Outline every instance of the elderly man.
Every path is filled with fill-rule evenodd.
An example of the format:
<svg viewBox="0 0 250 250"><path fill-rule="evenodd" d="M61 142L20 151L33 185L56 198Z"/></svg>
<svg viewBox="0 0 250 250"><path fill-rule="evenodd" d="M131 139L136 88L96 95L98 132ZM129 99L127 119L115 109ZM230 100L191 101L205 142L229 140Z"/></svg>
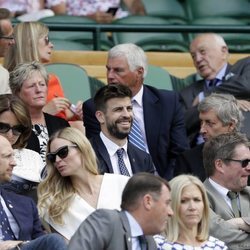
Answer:
<svg viewBox="0 0 250 250"><path fill-rule="evenodd" d="M200 122L200 132L205 142L212 138L218 135L225 133L229 133L239 131L242 123L243 117L242 113L239 108L236 100L232 95L212 93L212 94L199 103L198 107ZM176 176L180 174L187 173L193 174L199 177L203 182L206 177L205 168L204 170L202 151L205 143L202 143L180 154L176 161L176 164L174 174Z"/></svg>
<svg viewBox="0 0 250 250"><path fill-rule="evenodd" d="M13 30L12 25L10 21L10 14L9 10L2 8L0 8L0 57L4 57L5 54L10 46L11 46L15 43L14 41L13 34L12 36ZM11 91L8 82L9 84L9 74L7 70L0 65L0 94L4 94L11 93Z"/></svg>
<svg viewBox="0 0 250 250"><path fill-rule="evenodd" d="M71 239L69 245L69 250L79 250L83 249L100 250L108 250L145 249L156 250L157 248L152 237L152 235L160 233L165 229L167 220L168 217L174 215L170 205L171 201L170 194L170 187L166 180L148 173L139 173L131 177L124 189L122 196L122 203L121 205L122 211L102 209L98 210L91 214L80 226L77 231Z"/></svg>
<svg viewBox="0 0 250 250"><path fill-rule="evenodd" d="M240 60L235 65L230 65L228 62L229 53L228 48L224 40L220 35L212 33L199 34L192 42L190 46L190 53L193 59L194 66L196 67L198 73L203 79L196 82L183 89L180 93L183 105L186 111L185 113L186 125L189 138L192 146L196 144L197 134L199 130L199 124L197 108L197 104L205 98L203 97L209 95L213 92L232 94L235 98L239 99L238 103L243 110L249 110L250 106L248 100L250 100L250 57Z"/></svg>
<svg viewBox="0 0 250 250"><path fill-rule="evenodd" d="M250 189L247 185L248 176L250 175L250 143L245 135L237 133L226 133L213 138L206 142L203 151L204 166L208 176L204 183L207 191L211 209L211 215L210 234L224 241L230 250L246 249L250 249L250 194Z"/></svg>
<svg viewBox="0 0 250 250"><path fill-rule="evenodd" d="M0 249L3 250L15 249L30 250L34 249L39 250L44 250L48 249L53 250L66 250L67 248L63 238L56 234L44 234L41 224L39 220L37 208L32 199L5 190L1 188L1 184L10 181L12 173L12 171L16 164L14 160L14 154L10 143L7 139L0 135L0 219L1 223L0 230Z"/></svg>
<svg viewBox="0 0 250 250"><path fill-rule="evenodd" d="M134 116L134 123L138 124L137 128L144 146L144 150L150 154L156 169L159 175L170 180L173 176L173 167L175 160L179 153L183 152L188 146L184 122L184 117L179 99L179 95L172 91L160 90L142 83L147 73L147 59L143 50L139 47L133 44L120 44L112 48L108 54L107 67L107 78L108 84L122 84L128 86L132 92L132 101ZM83 104L84 123L86 131L86 135L89 139L94 135L100 133L100 127L95 115L95 108L92 98ZM129 141L136 144L137 139L130 134Z"/></svg>

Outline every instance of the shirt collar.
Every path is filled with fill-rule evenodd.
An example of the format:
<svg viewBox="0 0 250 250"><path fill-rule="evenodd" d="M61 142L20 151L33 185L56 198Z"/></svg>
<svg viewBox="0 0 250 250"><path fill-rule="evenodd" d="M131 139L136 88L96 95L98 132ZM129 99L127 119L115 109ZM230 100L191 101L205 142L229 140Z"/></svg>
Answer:
<svg viewBox="0 0 250 250"><path fill-rule="evenodd" d="M134 217L127 211L125 211L125 213L128 219L131 231L131 236L134 237L135 237L143 235L143 231L141 227Z"/></svg>
<svg viewBox="0 0 250 250"><path fill-rule="evenodd" d="M209 177L209 181L212 186L224 197L227 197L228 190L229 192L230 190L222 186L214 181L210 178Z"/></svg>
<svg viewBox="0 0 250 250"><path fill-rule="evenodd" d="M136 101L137 104L142 107L143 101L142 103L143 92L143 88L144 88L142 84L141 88L138 93L134 96L133 95L132 102L135 101Z"/></svg>
<svg viewBox="0 0 250 250"><path fill-rule="evenodd" d="M215 78L219 80L220 82L224 79L223 78L225 75L228 64L226 62L218 73ZM207 83L211 82L209 81L211 80L206 80Z"/></svg>
<svg viewBox="0 0 250 250"><path fill-rule="evenodd" d="M112 141L107 137L105 136L103 132L100 132L100 136L102 140L105 145L110 156L112 156L116 154L116 152L119 148L123 148L126 153L127 153L127 140L126 143L122 146L123 147L119 146Z"/></svg>

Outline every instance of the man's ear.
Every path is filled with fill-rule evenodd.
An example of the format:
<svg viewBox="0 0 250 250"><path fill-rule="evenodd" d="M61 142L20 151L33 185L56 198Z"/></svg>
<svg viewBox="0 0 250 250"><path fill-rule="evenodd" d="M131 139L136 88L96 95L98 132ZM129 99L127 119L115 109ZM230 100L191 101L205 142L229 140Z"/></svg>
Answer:
<svg viewBox="0 0 250 250"><path fill-rule="evenodd" d="M105 121L104 117L104 113L101 111L96 111L95 115L100 124L103 124Z"/></svg>
<svg viewBox="0 0 250 250"><path fill-rule="evenodd" d="M138 75L142 77L143 79L144 69L143 67L138 67L137 69Z"/></svg>
<svg viewBox="0 0 250 250"><path fill-rule="evenodd" d="M150 194L145 194L143 197L143 203L144 207L146 210L150 210L152 206L153 198Z"/></svg>
<svg viewBox="0 0 250 250"><path fill-rule="evenodd" d="M223 173L224 173L224 166L223 168L224 164L223 161L220 159L216 159L214 165L215 163L215 168L218 172Z"/></svg>
<svg viewBox="0 0 250 250"><path fill-rule="evenodd" d="M234 131L236 126L236 123L237 122L233 121L229 123L228 128L228 132L233 132Z"/></svg>

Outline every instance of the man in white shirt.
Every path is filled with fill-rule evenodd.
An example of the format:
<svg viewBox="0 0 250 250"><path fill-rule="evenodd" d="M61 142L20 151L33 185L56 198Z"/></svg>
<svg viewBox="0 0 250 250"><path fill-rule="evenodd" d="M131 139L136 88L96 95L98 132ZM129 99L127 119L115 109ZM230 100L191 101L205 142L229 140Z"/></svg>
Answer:
<svg viewBox="0 0 250 250"><path fill-rule="evenodd" d="M207 190L209 201L210 201L211 213L210 234L215 237L225 242L230 249L250 249L250 194L250 189L247 185L248 177L250 174L250 143L245 135L238 133L226 133L213 138L206 142L203 151L203 159L208 178L205 180L204 184Z"/></svg>

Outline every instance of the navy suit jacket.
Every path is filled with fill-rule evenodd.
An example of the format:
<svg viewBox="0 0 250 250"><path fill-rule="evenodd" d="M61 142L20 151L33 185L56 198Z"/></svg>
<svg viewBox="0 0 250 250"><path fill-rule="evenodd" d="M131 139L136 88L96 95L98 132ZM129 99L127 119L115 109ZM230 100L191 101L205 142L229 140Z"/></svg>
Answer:
<svg viewBox="0 0 250 250"><path fill-rule="evenodd" d="M240 60L233 65L228 64L226 71L221 84L213 89L212 92L232 94L236 99L250 100L250 57L247 57ZM208 89L204 88L205 84L205 80L200 80L193 83L181 91L180 90L181 102L185 111L185 119L188 136L189 136L191 143L198 133L200 128L199 115L198 111L196 106L192 108L192 104L195 98L200 92L204 91L205 97L212 93ZM249 123L247 119L243 122ZM246 128L249 126L245 126Z"/></svg>
<svg viewBox="0 0 250 250"><path fill-rule="evenodd" d="M20 195L17 194L13 192L9 192L3 189L2 188L1 193L1 194L9 210L12 214L18 225L20 230L19 233L17 240L20 240L25 241L35 239L44 234L39 218L37 209L36 205L32 199L28 197Z"/></svg>
<svg viewBox="0 0 250 250"><path fill-rule="evenodd" d="M149 152L152 158L155 167L160 176L170 179L173 177L173 170L175 159L179 154L189 147L185 127L183 110L179 101L179 94L173 91L161 90L144 84L143 97L143 103L144 123ZM83 103L83 116L86 135L89 139L94 135L99 134L100 130L100 126L95 116L95 108L93 98Z"/></svg>
<svg viewBox="0 0 250 250"><path fill-rule="evenodd" d="M133 174L140 172L145 172L154 173L154 166L151 158L150 155L143 151L138 148L132 144L128 142L128 146L127 150ZM101 174L108 173L113 173L113 170L109 154L108 153L107 149L100 136L98 135L91 138L90 141L98 159L98 164L99 170Z"/></svg>
<svg viewBox="0 0 250 250"><path fill-rule="evenodd" d="M203 182L206 178L206 174L205 169L203 163L203 156L202 152L204 145L205 144L200 144L195 147L185 151L178 156L176 160L176 163L174 172L174 176L177 176L181 174L191 174L197 176Z"/></svg>

